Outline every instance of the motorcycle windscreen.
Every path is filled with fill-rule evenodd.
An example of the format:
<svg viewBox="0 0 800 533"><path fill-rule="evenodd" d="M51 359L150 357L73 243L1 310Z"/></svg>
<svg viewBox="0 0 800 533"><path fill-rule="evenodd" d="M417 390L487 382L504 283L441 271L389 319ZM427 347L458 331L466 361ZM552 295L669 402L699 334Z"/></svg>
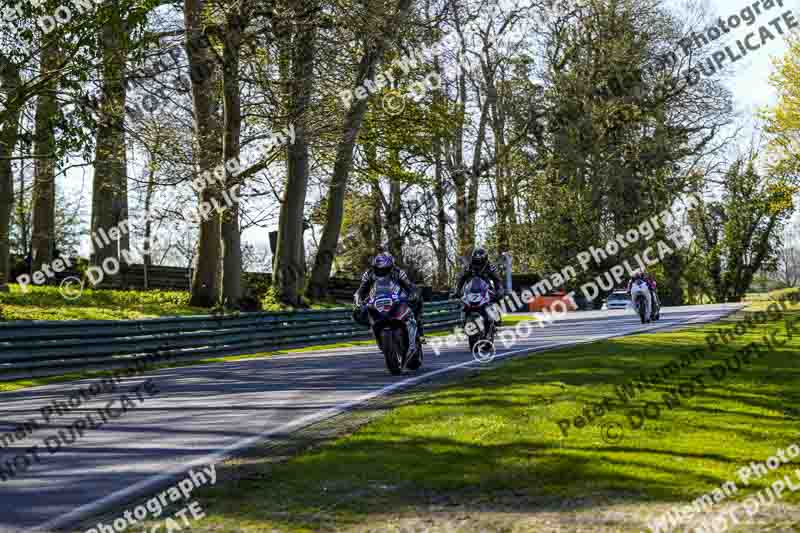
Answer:
<svg viewBox="0 0 800 533"><path fill-rule="evenodd" d="M484 296L488 288L486 282L480 278L475 277L467 285L464 293L466 302L471 305L478 305L484 300Z"/></svg>
<svg viewBox="0 0 800 533"><path fill-rule="evenodd" d="M373 290L374 305L376 310L383 313L386 313L391 310L394 302L393 295L398 292L398 286L388 277L383 277L376 280Z"/></svg>

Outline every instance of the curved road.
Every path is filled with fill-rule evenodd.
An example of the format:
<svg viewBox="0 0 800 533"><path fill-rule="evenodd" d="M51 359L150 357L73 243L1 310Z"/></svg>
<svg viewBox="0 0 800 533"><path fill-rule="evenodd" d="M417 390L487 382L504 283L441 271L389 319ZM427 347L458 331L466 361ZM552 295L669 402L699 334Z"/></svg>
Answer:
<svg viewBox="0 0 800 533"><path fill-rule="evenodd" d="M371 346L289 354L266 358L161 370L122 380L116 392L97 395L59 416L51 401L66 402L70 395L99 381L92 380L45 386L0 394L0 531L48 530L69 525L137 497L149 495L187 475L189 468L216 463L272 435L285 434L342 412L368 400L466 366L479 366L462 342L434 354L429 344L425 364L419 372L397 377L388 375L381 355ZM542 327L532 325L531 335L506 348L498 342L497 359L619 336L710 322L741 308L737 304L665 308L660 322L644 325L629 311L571 313L566 319ZM57 446L58 430L70 441L69 427L78 420L99 423L101 410L116 398L102 427L78 434L74 443ZM27 430L14 434L17 426L33 419ZM126 394L128 411L122 413L120 395ZM9 476L15 457L20 470ZM43 413L50 415L45 425Z"/></svg>

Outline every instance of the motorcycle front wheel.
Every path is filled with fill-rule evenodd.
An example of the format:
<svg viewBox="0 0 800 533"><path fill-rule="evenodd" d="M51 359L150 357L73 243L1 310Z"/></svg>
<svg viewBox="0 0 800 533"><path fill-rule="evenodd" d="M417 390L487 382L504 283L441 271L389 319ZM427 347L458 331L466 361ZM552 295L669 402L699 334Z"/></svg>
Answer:
<svg viewBox="0 0 800 533"><path fill-rule="evenodd" d="M644 298L640 296L637 300L637 304L638 312L641 320L641 324L646 322L646 307L645 303Z"/></svg>
<svg viewBox="0 0 800 533"><path fill-rule="evenodd" d="M402 373L403 353L401 343L399 337L401 332L391 329L384 329L381 334L381 349L384 355L387 368L392 375L398 375Z"/></svg>

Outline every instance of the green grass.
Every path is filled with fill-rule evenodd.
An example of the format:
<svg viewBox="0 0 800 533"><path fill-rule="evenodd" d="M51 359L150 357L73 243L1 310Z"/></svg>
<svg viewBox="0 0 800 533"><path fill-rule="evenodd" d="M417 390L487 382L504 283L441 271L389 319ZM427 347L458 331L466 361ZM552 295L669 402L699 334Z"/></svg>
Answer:
<svg viewBox="0 0 800 533"><path fill-rule="evenodd" d="M192 526L195 531L310 531L391 523L392 517L424 512L432 501L466 505L465 509L489 509L510 498L516 508L598 497L644 506L687 503L729 480L739 481L735 470L751 461L761 461L800 439L797 432L798 420L786 411L799 408L800 339L796 336L785 345L695 395L673 411L663 408L659 420L650 420L638 431L631 430L621 410L607 415L592 425L563 436L556 421L577 416L585 403L615 396L613 386L638 376L641 371L653 371L695 349L705 348L705 336L721 324L681 331L627 337L545 353L510 362L490 371L481 371L461 383L433 393L411 405L400 407L353 434L279 464L257 459L233 472L237 479L197 493L208 517ZM680 372L684 378L703 372L773 328L786 329L779 321L755 329ZM623 424L623 440L612 445L603 441L599 426L602 421ZM741 490L742 498L791 471L788 465ZM641 400L662 403L660 388L643 393ZM800 493L786 492L785 502L800 503ZM800 312L793 309L785 317L800 318Z"/></svg>
<svg viewBox="0 0 800 533"><path fill-rule="evenodd" d="M9 284L10 292L0 294L0 311L4 320L119 320L202 314L209 314L210 309L188 306L190 294L186 291L175 291L95 290L88 288L84 290L79 298L72 300L63 297L59 291L59 287L49 286L30 286L28 292L23 292L17 284ZM267 311L291 310L291 308L277 302L270 294L261 301ZM343 306L334 302L316 302L309 306L313 309L328 309Z"/></svg>
<svg viewBox="0 0 800 533"><path fill-rule="evenodd" d="M504 327L508 327L515 326L520 323L527 321L533 321L537 320L532 313L518 313L514 314L504 314L502 318L503 324Z"/></svg>
<svg viewBox="0 0 800 533"><path fill-rule="evenodd" d="M30 286L28 292L23 292L17 284L9 284L10 292L0 293L0 309L5 320L114 320L133 319L180 315L207 314L209 310L188 306L189 293L182 291L133 291L85 289L79 298L72 300L64 298L57 287L47 286Z"/></svg>

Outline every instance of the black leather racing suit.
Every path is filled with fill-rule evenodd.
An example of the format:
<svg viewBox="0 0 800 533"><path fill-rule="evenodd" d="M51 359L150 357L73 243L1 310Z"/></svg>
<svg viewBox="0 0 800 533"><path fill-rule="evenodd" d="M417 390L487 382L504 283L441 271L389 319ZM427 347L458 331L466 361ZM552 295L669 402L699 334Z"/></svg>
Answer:
<svg viewBox="0 0 800 533"><path fill-rule="evenodd" d="M505 291L502 283L499 277L497 268L492 264L488 262L482 269L478 270L471 266L466 269L459 278L456 289L456 295L461 296L464 284L470 279L474 277L479 277L488 283L493 284L496 299L500 299Z"/></svg>
<svg viewBox="0 0 800 533"><path fill-rule="evenodd" d="M422 299L417 288L404 271L395 266L389 276L407 293L409 300L409 304L414 314L417 323L419 335L423 337L424 331L422 318L423 304ZM371 267L362 276L360 285L357 291L360 303L366 299L375 281L378 277Z"/></svg>

